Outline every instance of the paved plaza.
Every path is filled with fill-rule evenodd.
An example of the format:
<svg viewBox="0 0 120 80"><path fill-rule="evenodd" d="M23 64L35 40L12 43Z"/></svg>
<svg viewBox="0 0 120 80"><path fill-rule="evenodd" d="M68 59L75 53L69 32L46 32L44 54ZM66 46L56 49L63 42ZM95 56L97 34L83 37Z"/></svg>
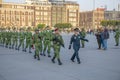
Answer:
<svg viewBox="0 0 120 80"><path fill-rule="evenodd" d="M58 66L57 61L56 62L54 65L51 61L51 58L40 56L41 60L40 61L36 60L33 57L34 53L34 49L33 52L31 54L20 51L18 51L1 47L0 48L0 80L120 80L120 46L117 47L116 48L114 38L112 33L108 42L108 48L106 51L96 49L98 48L97 44L96 37L92 35L87 35L87 37L85 38L89 39L89 40L88 44L86 41L86 45L84 49L82 47L79 52L79 53L81 61L81 64L77 64L77 62L74 63L70 61L70 59L73 53L73 50L68 50L69 43L71 34L66 34L62 33L63 36L65 44L65 48L62 48L61 51L61 60L63 64L62 66ZM53 57L53 50L51 50L51 54Z"/></svg>

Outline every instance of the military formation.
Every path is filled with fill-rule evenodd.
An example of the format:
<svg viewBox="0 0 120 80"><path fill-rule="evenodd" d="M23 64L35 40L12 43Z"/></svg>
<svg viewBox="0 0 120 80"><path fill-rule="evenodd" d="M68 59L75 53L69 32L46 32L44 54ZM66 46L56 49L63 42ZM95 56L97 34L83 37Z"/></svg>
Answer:
<svg viewBox="0 0 120 80"><path fill-rule="evenodd" d="M35 55L34 53L34 58L40 60L40 56L48 56L50 59L51 55L51 51L52 47L54 51L54 56L51 61L54 63L55 63L55 59L57 58L59 66L60 65L62 65L62 63L60 59L60 54L59 56L61 46L65 47L64 46L64 43L61 35L60 34L58 29L54 30L51 30L49 26L47 26L44 30L40 30L37 28L33 31L35 32L31 32L31 27L26 28L28 29L22 28L21 27L18 31L15 27L9 28L11 27L7 28L7 30L3 28L0 29L0 46L11 49L14 49L19 51L22 50L23 52L27 52L32 53L32 49L34 49L35 53L34 51Z"/></svg>
<svg viewBox="0 0 120 80"><path fill-rule="evenodd" d="M32 32L31 27L26 28L28 29L22 28L19 29L19 30L14 27L10 28L9 26L7 29L3 28L0 28L0 46L3 47L11 49L14 49L19 51L22 50L23 52L27 52L32 53L32 49L34 49L34 59L40 60L40 57L43 56L48 56L50 58L52 57L51 61L53 62L51 63L55 63L55 59L57 59L58 63L58 65L62 65L62 63L60 57L60 53L61 47L65 48L64 43L64 41L60 33L59 29L51 30L49 26L48 26L43 30L37 29L39 28L34 29L34 32ZM74 33L71 38L69 48L70 50L72 45L73 45L74 52L71 58L71 61L74 62L75 62L74 59L76 58L79 65L81 62L79 56L79 51L81 47L84 48L85 46L85 41L89 42L87 41L89 40L85 39L86 37L86 32L84 28L80 30L77 28L75 28L74 31ZM102 44L101 37L102 31L100 30L98 30L96 34L98 45L99 48L97 49L100 49ZM113 32L115 32L115 36L114 36L116 44L115 46L117 46L119 45L120 31L119 29L117 29ZM54 53L53 58L51 55L51 49L53 49ZM106 32L106 28L104 32L103 30L104 34ZM80 45L80 41L81 43L83 45Z"/></svg>

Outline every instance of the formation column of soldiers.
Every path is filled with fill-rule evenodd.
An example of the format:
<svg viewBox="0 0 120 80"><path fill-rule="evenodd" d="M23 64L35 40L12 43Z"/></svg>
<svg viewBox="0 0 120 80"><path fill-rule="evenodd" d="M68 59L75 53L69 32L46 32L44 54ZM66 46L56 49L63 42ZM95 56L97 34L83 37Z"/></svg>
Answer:
<svg viewBox="0 0 120 80"><path fill-rule="evenodd" d="M51 57L50 52L52 47L54 51L54 55L51 61L54 63L55 63L55 58L57 58L59 66L60 65L62 65L62 61L61 63L59 54L60 50L60 47L65 45L64 44L64 43L61 35L59 33L57 28L55 31L49 29L49 27L46 27L45 30L41 31L38 30L40 29L35 29L34 35L33 33L32 35L31 28L29 27L25 30L24 28L20 28L20 30L17 30L14 26L11 30L11 28L9 28L6 30L5 28L1 28L0 31L0 46L11 49L19 50L17 51L22 50L23 52L27 52L27 50L28 48L28 52L31 53L32 53L31 49L34 48L35 51L34 58L40 60L40 55L43 56L49 55L47 56L50 57ZM49 54L44 54L47 52Z"/></svg>

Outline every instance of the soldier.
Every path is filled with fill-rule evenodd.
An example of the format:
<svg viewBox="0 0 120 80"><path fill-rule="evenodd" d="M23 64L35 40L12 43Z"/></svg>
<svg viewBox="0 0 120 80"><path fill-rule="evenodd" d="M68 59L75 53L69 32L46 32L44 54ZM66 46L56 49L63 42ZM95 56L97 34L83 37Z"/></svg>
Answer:
<svg viewBox="0 0 120 80"><path fill-rule="evenodd" d="M119 46L119 42L120 34L120 30L118 29L116 29L114 38L115 38L116 45L114 46Z"/></svg>
<svg viewBox="0 0 120 80"><path fill-rule="evenodd" d="M43 43L44 41L44 46L43 55L46 56L45 53L45 52L47 49L48 57L51 57L50 53L51 47L52 34L52 30L49 29L49 25L47 28L48 29L44 31L44 39Z"/></svg>
<svg viewBox="0 0 120 80"><path fill-rule="evenodd" d="M79 33L79 29L77 28L74 29L74 34L71 38L70 42L69 49L71 49L71 45L73 44L74 53L72 57L71 56L71 60L73 63L76 56L78 64L80 64L81 63L79 57L79 52L78 54L80 47L80 40L83 40L88 42L88 40L81 37Z"/></svg>
<svg viewBox="0 0 120 80"><path fill-rule="evenodd" d="M2 42L3 40L2 44L3 42L3 48L5 46L6 42L6 32L5 28L3 28L2 37Z"/></svg>
<svg viewBox="0 0 120 80"><path fill-rule="evenodd" d="M86 33L83 27L82 30L80 33L81 37L84 38L86 37ZM86 47L85 46L85 41L83 40L81 40L82 48Z"/></svg>
<svg viewBox="0 0 120 80"><path fill-rule="evenodd" d="M60 34L58 29L55 29L55 33L53 37L53 45L54 55L51 61L54 63L55 63L55 59L56 57L58 61L58 65L62 65L62 62L60 60L60 52L61 46L64 47L64 42L62 36Z"/></svg>
<svg viewBox="0 0 120 80"><path fill-rule="evenodd" d="M25 37L25 33L23 28L21 28L19 34L19 41L18 52L22 44L22 51L26 51L24 49L24 43Z"/></svg>
<svg viewBox="0 0 120 80"><path fill-rule="evenodd" d="M41 36L40 45L40 55L43 55L42 51L43 53L43 44L44 32L41 31L39 34L40 38Z"/></svg>
<svg viewBox="0 0 120 80"><path fill-rule="evenodd" d="M26 51L26 50L29 46L29 53L33 53L31 52L32 42L32 32L30 31L31 29L29 26L26 33L26 42L25 53Z"/></svg>
<svg viewBox="0 0 120 80"><path fill-rule="evenodd" d="M18 42L18 33L15 27L13 27L13 32L12 39L13 43L12 41L13 45L12 43L12 49L14 49L14 45L16 50L17 50Z"/></svg>
<svg viewBox="0 0 120 80"><path fill-rule="evenodd" d="M12 37L11 39L12 35L11 29L12 28L8 27L8 31L6 33L6 46L8 49L8 46L10 50L11 48L11 43Z"/></svg>
<svg viewBox="0 0 120 80"><path fill-rule="evenodd" d="M34 56L35 60L37 55L39 61L40 59L39 53L40 51L40 46L41 48L40 44L41 45L40 41L41 43L41 36L39 34L39 30L37 29L35 29L35 34L33 36L33 43L35 47L35 54Z"/></svg>

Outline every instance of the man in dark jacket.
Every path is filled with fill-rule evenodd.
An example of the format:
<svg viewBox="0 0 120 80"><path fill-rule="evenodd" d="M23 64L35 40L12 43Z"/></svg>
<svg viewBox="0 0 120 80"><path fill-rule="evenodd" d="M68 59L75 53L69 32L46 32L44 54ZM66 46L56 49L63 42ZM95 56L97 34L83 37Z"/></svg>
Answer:
<svg viewBox="0 0 120 80"><path fill-rule="evenodd" d="M79 57L79 52L78 54L80 47L80 40L83 40L88 42L88 40L83 38L82 39L79 33L79 29L77 28L74 29L74 34L71 38L69 48L70 50L71 48L72 42L73 44L74 53L73 56L72 55L71 60L73 63L76 56L78 64L80 64L81 63Z"/></svg>

